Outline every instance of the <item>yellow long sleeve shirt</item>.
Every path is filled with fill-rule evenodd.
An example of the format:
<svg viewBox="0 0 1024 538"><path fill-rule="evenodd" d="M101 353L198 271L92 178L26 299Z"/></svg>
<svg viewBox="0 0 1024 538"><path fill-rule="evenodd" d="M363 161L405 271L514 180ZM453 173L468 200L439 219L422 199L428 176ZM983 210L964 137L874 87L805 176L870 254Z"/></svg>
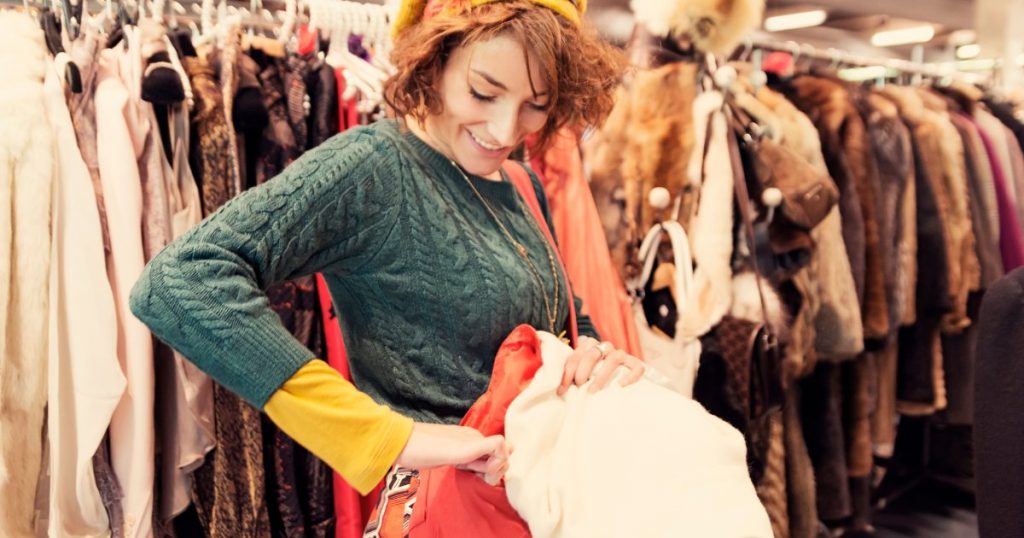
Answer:
<svg viewBox="0 0 1024 538"><path fill-rule="evenodd" d="M413 420L376 403L323 361L311 360L303 366L276 391L266 403L264 411L279 428L334 469L362 494L367 494L379 483L394 464L412 434Z"/></svg>

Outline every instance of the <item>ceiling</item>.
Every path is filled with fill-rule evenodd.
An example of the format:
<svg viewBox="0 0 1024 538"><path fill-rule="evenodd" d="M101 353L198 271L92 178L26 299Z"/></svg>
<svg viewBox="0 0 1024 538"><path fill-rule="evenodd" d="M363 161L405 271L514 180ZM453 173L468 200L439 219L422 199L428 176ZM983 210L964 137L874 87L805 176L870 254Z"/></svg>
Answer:
<svg viewBox="0 0 1024 538"><path fill-rule="evenodd" d="M926 49L926 60L951 56L952 50L951 37L954 31L975 28L976 10L975 0L766 0L766 15L802 8L825 8L829 17L821 27L763 35L782 41L791 40L822 47L833 47L865 55L910 58L912 47L899 47L880 49L869 46L870 35L886 25L930 23L936 26L936 36ZM624 32L627 37L632 25L629 16L629 0L590 0L588 9L602 31L614 39ZM683 0L660 0L665 1L687 1Z"/></svg>

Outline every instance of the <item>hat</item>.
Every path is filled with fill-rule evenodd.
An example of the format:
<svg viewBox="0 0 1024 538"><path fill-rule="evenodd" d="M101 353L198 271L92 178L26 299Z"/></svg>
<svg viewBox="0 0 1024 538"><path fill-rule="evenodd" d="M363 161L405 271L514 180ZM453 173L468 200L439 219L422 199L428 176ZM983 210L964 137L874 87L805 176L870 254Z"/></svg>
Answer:
<svg viewBox="0 0 1024 538"><path fill-rule="evenodd" d="M392 35L396 36L406 29L441 12L456 13L482 5L506 0L401 0L400 5L392 26ZM575 24L580 24L587 5L587 0L529 0L533 3L552 10Z"/></svg>

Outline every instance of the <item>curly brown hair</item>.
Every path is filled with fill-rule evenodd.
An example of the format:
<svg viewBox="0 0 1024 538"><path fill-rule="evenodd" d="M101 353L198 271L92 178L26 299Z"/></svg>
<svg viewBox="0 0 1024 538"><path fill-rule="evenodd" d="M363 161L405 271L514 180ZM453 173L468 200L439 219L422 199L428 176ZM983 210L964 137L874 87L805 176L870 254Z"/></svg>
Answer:
<svg viewBox="0 0 1024 538"><path fill-rule="evenodd" d="M547 84L551 105L547 121L538 134L531 149L542 151L548 147L554 135L564 126L579 131L589 126L600 126L614 105L613 96L625 64L622 53L596 36L592 31L581 28L553 11L526 0L511 0L485 4L456 14L442 14L421 22L403 31L396 39L391 60L399 72L384 83L384 99L399 117L410 116L422 122L428 116L443 113L443 105L437 84L452 53L459 47L486 41L500 35L512 37L523 46L528 67L532 53Z"/></svg>

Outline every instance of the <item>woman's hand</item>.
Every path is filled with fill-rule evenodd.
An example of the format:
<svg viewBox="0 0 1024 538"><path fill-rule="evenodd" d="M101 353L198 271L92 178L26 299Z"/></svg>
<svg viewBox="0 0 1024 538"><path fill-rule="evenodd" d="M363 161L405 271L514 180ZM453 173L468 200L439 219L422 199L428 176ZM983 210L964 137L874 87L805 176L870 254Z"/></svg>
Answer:
<svg viewBox="0 0 1024 538"><path fill-rule="evenodd" d="M599 391L607 385L618 366L625 366L631 371L620 380L620 386L627 386L636 382L643 377L645 368L644 363L639 359L628 354L624 351L615 349L607 342L602 343L593 338L582 336L576 349L566 360L562 381L557 392L559 396L563 395L571 385L581 386L589 380L594 373L595 367L600 363L600 367L589 390L592 393Z"/></svg>
<svg viewBox="0 0 1024 538"><path fill-rule="evenodd" d="M480 432L472 428L452 425L415 423L412 434L396 463L401 467L416 469L422 469L450 465L477 473L490 485L498 485L508 468L509 450L503 436L484 437Z"/></svg>

